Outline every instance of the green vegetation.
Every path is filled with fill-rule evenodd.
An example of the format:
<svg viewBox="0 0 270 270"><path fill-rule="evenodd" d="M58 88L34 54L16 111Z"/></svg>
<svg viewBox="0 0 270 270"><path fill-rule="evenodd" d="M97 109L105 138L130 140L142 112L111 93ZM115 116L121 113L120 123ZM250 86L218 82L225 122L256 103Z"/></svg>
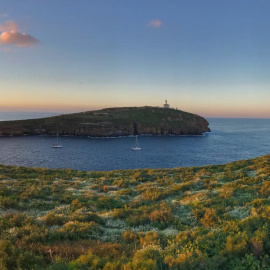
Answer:
<svg viewBox="0 0 270 270"><path fill-rule="evenodd" d="M255 159L214 166L154 170L150 169L103 172L86 172L70 170L53 170L6 166L0 166L0 269L107 269L139 270L143 269L270 269L270 155Z"/></svg>

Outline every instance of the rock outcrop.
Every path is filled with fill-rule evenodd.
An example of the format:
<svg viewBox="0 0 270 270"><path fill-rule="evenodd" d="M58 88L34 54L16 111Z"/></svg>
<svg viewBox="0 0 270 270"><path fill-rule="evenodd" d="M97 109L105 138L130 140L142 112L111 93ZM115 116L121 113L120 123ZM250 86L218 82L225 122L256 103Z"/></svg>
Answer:
<svg viewBox="0 0 270 270"><path fill-rule="evenodd" d="M201 116L173 109L166 109L154 107L124 107L122 108L113 108L87 112L63 115L39 119L12 121L6 121L0 122L0 135L4 136L35 135L54 135L58 132L61 135L87 136L98 137L124 136L131 135L143 134L164 135L168 134L177 135L199 135L210 131L207 120Z"/></svg>

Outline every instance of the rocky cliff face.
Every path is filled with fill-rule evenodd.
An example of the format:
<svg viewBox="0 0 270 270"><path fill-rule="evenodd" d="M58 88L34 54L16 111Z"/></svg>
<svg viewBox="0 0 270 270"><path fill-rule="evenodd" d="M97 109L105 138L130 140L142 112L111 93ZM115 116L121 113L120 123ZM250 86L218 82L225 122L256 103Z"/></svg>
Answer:
<svg viewBox="0 0 270 270"><path fill-rule="evenodd" d="M39 119L14 121L8 121L0 122L0 135L4 136L35 135L55 135L58 131L60 135L90 136L97 137L124 136L142 134L149 134L164 135L168 134L181 135L199 135L210 131L209 124L203 117L193 114L173 109L167 109L152 107L130 107L125 108L114 108L97 111L92 111L81 113L71 114Z"/></svg>

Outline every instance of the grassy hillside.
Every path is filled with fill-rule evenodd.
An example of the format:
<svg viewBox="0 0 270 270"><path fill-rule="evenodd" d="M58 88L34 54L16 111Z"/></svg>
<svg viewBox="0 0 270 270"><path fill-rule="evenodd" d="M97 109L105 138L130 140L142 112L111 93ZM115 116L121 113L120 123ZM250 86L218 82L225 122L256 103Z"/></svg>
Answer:
<svg viewBox="0 0 270 270"><path fill-rule="evenodd" d="M164 169L155 170L151 169L103 172L88 172L69 170L53 170L6 166L0 166L0 269L164 269L270 269L270 155L254 159L241 161L222 165L188 168Z"/></svg>
<svg viewBox="0 0 270 270"><path fill-rule="evenodd" d="M127 107L125 108L113 108L87 112L63 115L39 119L0 122L0 135L21 135L56 134L57 131L62 135L98 136L117 136L139 134L199 134L209 131L208 122L200 116L174 109L165 109L154 107Z"/></svg>

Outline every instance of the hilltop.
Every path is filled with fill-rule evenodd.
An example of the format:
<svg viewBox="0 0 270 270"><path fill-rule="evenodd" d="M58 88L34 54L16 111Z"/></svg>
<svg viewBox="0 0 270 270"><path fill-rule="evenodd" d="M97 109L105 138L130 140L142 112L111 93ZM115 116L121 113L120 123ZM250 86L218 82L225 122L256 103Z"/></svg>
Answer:
<svg viewBox="0 0 270 270"><path fill-rule="evenodd" d="M209 124L203 117L193 114L174 109L167 109L155 107L149 107L132 107L110 108L94 111L90 111L79 113L69 114L39 119L11 121L6 121L0 122L0 135L4 136L15 135L44 135L42 134L55 135L58 131L60 135L91 136L96 137L119 136L124 136L142 134L149 134L164 135L168 134L181 135L199 135L210 130L208 126Z"/></svg>
<svg viewBox="0 0 270 270"><path fill-rule="evenodd" d="M0 263L1 269L111 269L135 270L144 269L150 270L163 269L270 269L270 155L254 159L239 161L222 165L187 168L124 170L105 172L87 172L71 170L55 170L7 166L0 165Z"/></svg>

